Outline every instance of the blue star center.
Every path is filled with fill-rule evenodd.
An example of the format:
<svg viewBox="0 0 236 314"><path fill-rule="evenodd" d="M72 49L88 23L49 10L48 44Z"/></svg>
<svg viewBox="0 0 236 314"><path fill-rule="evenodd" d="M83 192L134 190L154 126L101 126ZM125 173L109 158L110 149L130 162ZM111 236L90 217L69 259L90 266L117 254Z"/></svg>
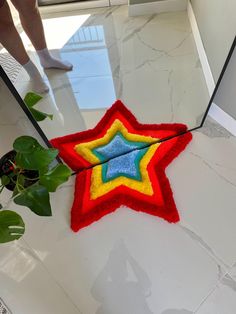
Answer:
<svg viewBox="0 0 236 314"><path fill-rule="evenodd" d="M108 144L101 146L97 147L91 151L98 157L101 162L104 162L119 156L121 156L128 153L146 146L148 144L144 142L136 142L130 141L125 138L121 132L117 132L115 135Z"/></svg>
<svg viewBox="0 0 236 314"><path fill-rule="evenodd" d="M124 155L116 157L116 158L110 160L102 165L102 179L104 183L114 179L118 177L123 176L129 178L134 179L138 181L142 181L142 178L140 170L140 162L144 156L148 149L149 148L145 148L143 149L135 150Z"/></svg>

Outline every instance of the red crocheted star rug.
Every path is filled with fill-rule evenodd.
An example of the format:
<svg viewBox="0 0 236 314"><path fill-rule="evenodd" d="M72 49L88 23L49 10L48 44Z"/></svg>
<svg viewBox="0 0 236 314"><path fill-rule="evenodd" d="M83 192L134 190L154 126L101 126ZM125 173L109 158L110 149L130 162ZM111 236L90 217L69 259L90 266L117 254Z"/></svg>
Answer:
<svg viewBox="0 0 236 314"><path fill-rule="evenodd" d="M71 213L71 228L76 231L98 220L105 215L114 211L122 205L137 211L141 211L162 218L171 223L179 222L179 217L168 178L166 177L165 170L169 163L183 151L192 138L191 133L182 134L187 131L187 127L182 124L140 124L131 112L118 99L106 113L94 129L84 131L51 140L52 145L59 149L59 155L76 173L75 195ZM170 137L174 138L166 141L160 141ZM172 137L181 133L178 137Z"/></svg>

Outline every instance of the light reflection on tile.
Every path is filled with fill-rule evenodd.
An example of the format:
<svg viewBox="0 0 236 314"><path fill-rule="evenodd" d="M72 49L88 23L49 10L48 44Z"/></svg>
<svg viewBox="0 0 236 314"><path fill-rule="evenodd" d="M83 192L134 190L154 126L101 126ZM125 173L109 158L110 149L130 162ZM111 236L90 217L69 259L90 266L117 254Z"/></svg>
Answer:
<svg viewBox="0 0 236 314"><path fill-rule="evenodd" d="M9 277L17 282L21 282L26 276L28 276L31 271L35 268L36 264L35 259L28 255L27 255L16 245L17 246L12 246L13 249L11 250L1 258L0 265L0 272Z"/></svg>
<svg viewBox="0 0 236 314"><path fill-rule="evenodd" d="M73 304L64 292L51 277L42 265L35 254L24 243L21 239L19 242L6 244L1 244L0 251L0 285L1 297L13 313L36 314L50 314L55 313L66 314L76 314L80 313L79 309Z"/></svg>
<svg viewBox="0 0 236 314"><path fill-rule="evenodd" d="M110 104L114 103L116 99L114 89L112 77L102 77L98 79L91 77L93 78L77 79L70 79L71 84L73 92L77 101L78 107L81 109L99 109L106 108L110 107ZM104 94L107 95L104 100Z"/></svg>
<svg viewBox="0 0 236 314"><path fill-rule="evenodd" d="M196 126L208 103L209 97L186 12L179 12L129 18L127 6L122 6L97 11L74 12L69 15L53 18L46 17L44 21L47 38L52 54L62 59L70 61L74 66L73 72L65 72L58 70L47 70L45 78L51 89L51 93L39 104L39 108L47 108L47 112L54 111L53 105L54 101L63 119L63 123L56 117L54 121L43 121L42 127L50 138L67 134L86 129L92 123L88 120L80 121L83 114L83 110L93 110L95 114L102 109L109 108L117 98L121 99L133 112L142 123L167 123L174 122L185 123L191 128ZM15 84L22 95L31 87L21 80ZM62 38L56 39L53 30L62 31ZM65 30L71 18L72 30ZM60 109L62 102L68 109ZM49 101L50 96L55 100ZM65 29L61 29L64 22Z"/></svg>

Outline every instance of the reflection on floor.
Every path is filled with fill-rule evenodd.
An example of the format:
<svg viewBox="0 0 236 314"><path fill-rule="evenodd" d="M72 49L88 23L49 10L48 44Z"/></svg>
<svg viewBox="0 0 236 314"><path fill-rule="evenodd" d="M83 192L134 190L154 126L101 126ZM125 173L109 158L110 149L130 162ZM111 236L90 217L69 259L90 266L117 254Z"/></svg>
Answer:
<svg viewBox="0 0 236 314"><path fill-rule="evenodd" d="M202 70L186 12L168 13L158 15L135 17L129 18L127 6L109 8L61 14L45 16L44 23L48 43L52 53L63 59L69 60L74 66L73 71L67 73L56 70L46 70L45 79L50 87L50 94L44 98L39 107L54 114L54 122L45 121L40 124L49 138L67 134L93 127L103 114L105 109L109 107L117 99L121 99L132 111L142 123L164 123L177 122L187 124L189 128L195 127L205 111L209 98ZM15 85L23 96L30 88L30 84L27 80L27 75L23 73ZM22 32L22 37L29 51L33 49L31 45ZM38 61L32 51L32 58ZM55 37L55 30L60 35Z"/></svg>

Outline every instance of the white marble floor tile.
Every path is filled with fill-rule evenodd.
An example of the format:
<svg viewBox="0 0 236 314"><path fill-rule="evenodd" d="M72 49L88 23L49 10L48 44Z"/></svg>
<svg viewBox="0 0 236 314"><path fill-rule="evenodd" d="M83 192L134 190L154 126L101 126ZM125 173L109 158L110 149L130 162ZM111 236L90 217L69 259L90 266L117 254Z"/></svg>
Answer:
<svg viewBox="0 0 236 314"><path fill-rule="evenodd" d="M236 262L230 270L229 273L232 278L236 281Z"/></svg>
<svg viewBox="0 0 236 314"><path fill-rule="evenodd" d="M171 180L176 202L181 214L181 225L183 229L189 236L202 245L211 253L216 256L228 266L232 266L236 260L236 251L235 247L236 233L235 226L236 212L235 208L236 174L235 160L236 156L236 142L235 137L231 136L216 124L208 121L206 127L198 131L193 133L193 139L183 154L179 156L177 162L170 165L167 172Z"/></svg>
<svg viewBox="0 0 236 314"><path fill-rule="evenodd" d="M48 271L68 294L84 314L97 313L115 314L120 313L139 313L167 313L172 309L185 309L192 312L217 284L218 280L225 272L223 265L210 255L198 242L193 239L177 224L169 224L158 218L142 213L135 212L127 208L122 208L77 233L73 233L69 227L69 212L73 197L73 177L70 182L51 197L53 209L53 217L49 219L37 217L26 210L18 208L25 220L27 229L24 239L42 261Z"/></svg>
<svg viewBox="0 0 236 314"><path fill-rule="evenodd" d="M223 314L221 313L228 314L234 314L236 310L236 281L229 275L225 275L222 279L218 284L216 288L203 303L198 310L193 313L200 314Z"/></svg>
<svg viewBox="0 0 236 314"><path fill-rule="evenodd" d="M1 245L0 250L0 292L2 300L13 313L22 314L43 314L61 313L76 314L81 313L77 307L73 304L67 294L51 277L38 258L28 247L23 244L23 240L15 243Z"/></svg>
<svg viewBox="0 0 236 314"><path fill-rule="evenodd" d="M118 311L119 304L123 303L123 309L133 309L133 313L138 313L139 306L147 307L148 310L140 313L161 313L165 310L173 308L185 308L191 310L195 309L202 300L216 284L218 279L220 266L195 242L177 226L168 225L144 214L134 213L127 209L121 209L116 213L107 217L77 234L72 234L67 225L58 219L49 227L48 223L41 224L41 227L33 224L35 236L29 233L25 237L28 244L33 247L49 271L65 290L84 313L99 313L99 308L105 308L107 313L124 313ZM37 234L41 230L44 234L40 240ZM121 277L122 282L117 281L116 274ZM130 294L130 298L124 297ZM135 262L130 262L133 258Z"/></svg>
<svg viewBox="0 0 236 314"><path fill-rule="evenodd" d="M234 182L235 139L216 124L208 121L206 127L200 132L194 132L192 141L186 149L167 169L167 174L172 186L176 203L181 216L181 223L174 225L168 224L162 220L143 213L138 213L123 207L76 234L69 229L69 213L73 198L74 177L57 192L51 196L53 211L53 217L47 219L33 215L27 209L16 207L25 219L27 229L24 240L34 251L52 277L63 289L83 314L104 313L115 314L119 304L137 313L141 307L146 310L139 313L171 314L192 314L198 309L202 312L205 306L214 306L210 303L202 303L214 290L217 299L224 298L219 308L227 302L231 302L232 292L226 284L228 265L232 265L235 261L236 254L234 246L235 241L234 214ZM214 313L214 307L206 307L206 311L201 313ZM236 275L233 268L230 273L231 278ZM231 310L230 303L226 309ZM130 299L136 301L131 304Z"/></svg>

